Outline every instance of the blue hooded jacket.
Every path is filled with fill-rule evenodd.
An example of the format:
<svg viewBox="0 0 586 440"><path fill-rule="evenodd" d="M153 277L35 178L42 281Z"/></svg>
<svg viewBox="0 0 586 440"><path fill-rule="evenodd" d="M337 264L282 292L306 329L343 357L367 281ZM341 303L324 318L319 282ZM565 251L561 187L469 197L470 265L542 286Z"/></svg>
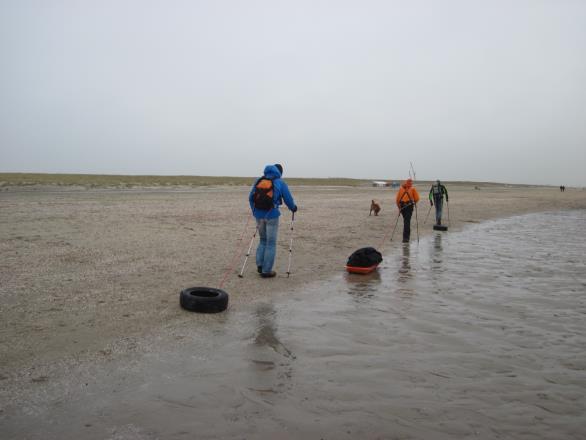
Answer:
<svg viewBox="0 0 586 440"><path fill-rule="evenodd" d="M272 219L280 216L279 208L283 201L290 210L295 211L296 209L296 205L287 185L281 178L281 174L278 168L273 165L268 165L265 167L263 177L273 181L273 196L274 208L268 211L254 208L254 199L255 187L261 178L258 178L253 185L249 195L249 203L252 211L255 218L260 219Z"/></svg>

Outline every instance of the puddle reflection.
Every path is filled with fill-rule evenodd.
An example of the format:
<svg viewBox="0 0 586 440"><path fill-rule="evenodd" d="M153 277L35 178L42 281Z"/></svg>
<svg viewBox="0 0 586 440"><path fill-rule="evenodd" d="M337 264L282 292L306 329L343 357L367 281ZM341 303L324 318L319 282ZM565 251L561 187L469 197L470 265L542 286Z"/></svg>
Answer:
<svg viewBox="0 0 586 440"><path fill-rule="evenodd" d="M432 245L431 252L431 268L432 272L439 272L443 271L442 256L443 252L442 241L442 234L437 232L436 231Z"/></svg>
<svg viewBox="0 0 586 440"><path fill-rule="evenodd" d="M412 271L411 262L411 252L409 242L402 245L402 251L400 256L397 280L397 291L401 296L410 297L415 294L415 290L412 284L414 271Z"/></svg>
<svg viewBox="0 0 586 440"><path fill-rule="evenodd" d="M290 350L284 346L277 336L276 313L273 304L265 304L260 305L256 310L255 315L258 319L259 323L254 340L254 344L257 346L266 346L272 349L276 352L286 357L294 357Z"/></svg>
<svg viewBox="0 0 586 440"><path fill-rule="evenodd" d="M262 303L255 309L254 316L259 320L251 347L252 355L250 361L252 365L252 375L245 393L245 397L255 399L251 396L246 395L247 392L252 392L258 397L267 399L287 391L290 387L290 383L293 373L292 361L296 357L281 341L278 336L277 311L272 303Z"/></svg>
<svg viewBox="0 0 586 440"><path fill-rule="evenodd" d="M400 260L400 266L398 272L399 273L398 280L400 283L404 283L408 281L412 278L411 266L410 257L410 247L408 243L404 243L402 247L402 252Z"/></svg>
<svg viewBox="0 0 586 440"><path fill-rule="evenodd" d="M371 273L366 275L350 274L346 272L345 277L348 288L348 294L352 296L356 301L360 302L373 297L380 287L381 281L381 276L378 269Z"/></svg>

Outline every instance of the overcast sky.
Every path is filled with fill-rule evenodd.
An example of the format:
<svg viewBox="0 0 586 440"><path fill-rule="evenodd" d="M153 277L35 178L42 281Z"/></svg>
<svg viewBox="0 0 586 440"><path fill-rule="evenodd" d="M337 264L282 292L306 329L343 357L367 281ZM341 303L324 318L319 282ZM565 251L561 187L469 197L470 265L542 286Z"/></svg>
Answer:
<svg viewBox="0 0 586 440"><path fill-rule="evenodd" d="M282 162L289 177L407 178L411 161L419 179L465 180L586 186L586 1L580 0L465 0L393 1L351 0L239 0L99 0L0 0L0 172L69 172L73 173L256 176L267 163Z"/></svg>

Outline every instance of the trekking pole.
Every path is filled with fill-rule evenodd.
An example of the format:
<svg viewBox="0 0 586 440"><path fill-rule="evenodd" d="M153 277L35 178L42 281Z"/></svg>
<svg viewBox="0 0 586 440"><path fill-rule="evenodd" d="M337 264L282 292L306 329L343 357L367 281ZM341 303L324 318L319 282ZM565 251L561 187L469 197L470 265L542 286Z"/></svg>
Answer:
<svg viewBox="0 0 586 440"><path fill-rule="evenodd" d="M397 227L399 218L403 209L410 205L406 205L401 208L399 208L399 209L395 223L390 239L390 241L392 241L394 234L395 231ZM388 235L388 231L383 238L379 247L380 248L382 249L382 247Z"/></svg>
<svg viewBox="0 0 586 440"><path fill-rule="evenodd" d="M238 275L239 278L243 278L243 275L247 261L250 255L253 243L255 238L258 231L258 224L253 235L251 239L245 259L241 270L239 274Z"/></svg>
<svg viewBox="0 0 586 440"><path fill-rule="evenodd" d="M429 209L424 221L423 225L425 225L426 222L431 210L432 206L431 204L429 208Z"/></svg>
<svg viewBox="0 0 586 440"><path fill-rule="evenodd" d="M390 238L390 241L392 241L394 234L395 231L398 224L398 221L401 214L401 209L399 209L399 210L394 227Z"/></svg>
<svg viewBox="0 0 586 440"><path fill-rule="evenodd" d="M251 239L250 243L241 271L238 275L238 277L243 278L243 273L248 259L250 255L253 243L256 236L259 231L259 225L257 221L256 229ZM271 208L263 218L263 219L267 219L273 208ZM255 211L253 209L253 216Z"/></svg>
<svg viewBox="0 0 586 440"><path fill-rule="evenodd" d="M290 226L291 235L290 238L289 255L287 273L287 278L289 278L292 258L292 250L293 236L294 226L293 228L294 222L295 212L293 212L291 221Z"/></svg>
<svg viewBox="0 0 586 440"><path fill-rule="evenodd" d="M385 234L383 237L379 247L379 249L382 249L390 230L390 227L389 229ZM395 224L394 228L393 228L390 241L392 241L392 237L396 228L401 211L399 210Z"/></svg>
<svg viewBox="0 0 586 440"><path fill-rule="evenodd" d="M238 240L234 253L234 255L231 261L224 274L222 279L219 284L219 289L223 289L222 288L227 279L229 274L234 270L238 258L241 254L243 250L241 247L242 241L247 228L251 217L248 215L246 223Z"/></svg>
<svg viewBox="0 0 586 440"><path fill-rule="evenodd" d="M399 210L395 224L393 231L393 232L391 235L390 241L392 241L392 239L394 235L394 233L398 224L398 221L401 214L403 210L409 206L411 206L411 204L405 204L405 205L399 208ZM382 248L382 245L381 246Z"/></svg>

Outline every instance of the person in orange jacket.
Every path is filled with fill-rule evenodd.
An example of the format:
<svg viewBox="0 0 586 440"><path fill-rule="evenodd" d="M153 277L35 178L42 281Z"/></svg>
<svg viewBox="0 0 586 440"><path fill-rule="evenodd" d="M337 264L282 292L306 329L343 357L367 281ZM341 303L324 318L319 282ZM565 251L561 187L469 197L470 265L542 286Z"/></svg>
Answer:
<svg viewBox="0 0 586 440"><path fill-rule="evenodd" d="M413 210L416 204L420 199L419 194L412 184L412 179L408 178L401 186L396 196L396 203L404 220L403 235L403 243L408 243L410 238L410 223Z"/></svg>

